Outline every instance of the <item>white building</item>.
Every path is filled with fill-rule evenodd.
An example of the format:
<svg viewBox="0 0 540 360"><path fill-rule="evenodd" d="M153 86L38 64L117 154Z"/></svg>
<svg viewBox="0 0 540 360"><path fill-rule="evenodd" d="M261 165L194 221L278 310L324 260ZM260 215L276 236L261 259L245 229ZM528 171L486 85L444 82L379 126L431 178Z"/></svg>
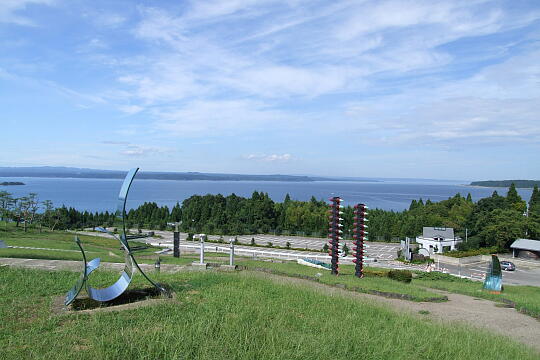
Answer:
<svg viewBox="0 0 540 360"><path fill-rule="evenodd" d="M416 242L421 246L419 247L424 248L429 251L430 254L438 253L439 254L448 251L456 250L457 245L462 241L462 239L454 235L454 228L436 227L423 227L423 234L416 237Z"/></svg>

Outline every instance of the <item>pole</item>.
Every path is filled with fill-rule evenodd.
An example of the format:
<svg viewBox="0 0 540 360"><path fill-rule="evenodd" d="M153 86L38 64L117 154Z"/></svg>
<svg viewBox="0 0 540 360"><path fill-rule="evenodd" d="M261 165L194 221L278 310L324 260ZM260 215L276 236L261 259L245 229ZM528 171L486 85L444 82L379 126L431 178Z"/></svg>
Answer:
<svg viewBox="0 0 540 360"><path fill-rule="evenodd" d="M234 266L234 238L230 238L230 255L229 264L230 266Z"/></svg>
<svg viewBox="0 0 540 360"><path fill-rule="evenodd" d="M204 234L200 234L199 236L200 242L200 264L204 264Z"/></svg>
<svg viewBox="0 0 540 360"><path fill-rule="evenodd" d="M180 256L180 235L178 227L178 223L176 223L175 226L175 230L173 234L173 256L177 258L181 257Z"/></svg>

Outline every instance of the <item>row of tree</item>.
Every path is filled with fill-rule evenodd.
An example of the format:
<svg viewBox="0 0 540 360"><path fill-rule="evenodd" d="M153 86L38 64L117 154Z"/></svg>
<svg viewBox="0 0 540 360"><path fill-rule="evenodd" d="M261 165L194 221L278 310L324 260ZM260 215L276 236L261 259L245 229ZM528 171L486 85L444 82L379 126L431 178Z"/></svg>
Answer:
<svg viewBox="0 0 540 360"><path fill-rule="evenodd" d="M178 222L182 231L228 235L263 233L286 234L326 237L328 230L328 204L312 197L310 201L295 201L287 194L283 202L275 202L265 193L255 191L249 199L232 194L228 196L218 195L193 196L170 209L166 206L159 206L154 202L145 203L127 214L129 228L164 229ZM468 242L463 244L464 249L496 245L507 249L511 242L520 237L540 238L540 193L536 185L528 203L522 200L513 184L504 197L495 192L489 197L473 202L470 194L465 198L459 194L440 202L413 200L408 210L399 212L376 209L371 210L369 216L369 231L371 240L390 241L406 237L414 237L421 234L423 226L452 227L464 238L467 230ZM70 229L101 226L115 226L115 213L80 211L67 207L54 208L50 201L39 202L36 194L14 199L8 192L0 192L0 217L24 225L39 223L52 229ZM350 238L353 225L353 209L347 206L343 209L344 237Z"/></svg>

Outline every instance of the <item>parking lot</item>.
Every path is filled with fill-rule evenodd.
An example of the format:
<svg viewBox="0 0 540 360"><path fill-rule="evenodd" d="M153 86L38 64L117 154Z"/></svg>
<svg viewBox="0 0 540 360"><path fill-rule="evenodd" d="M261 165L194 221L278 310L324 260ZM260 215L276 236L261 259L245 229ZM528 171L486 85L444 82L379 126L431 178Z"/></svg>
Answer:
<svg viewBox="0 0 540 360"><path fill-rule="evenodd" d="M270 242L273 246L285 247L289 243L291 249L296 249L313 250L305 254L310 253L324 255L320 251L328 240L323 238L315 238L291 236L282 236L260 234L256 235L243 235L237 236L239 244L251 244L252 238L256 245L268 246ZM366 242L365 257L376 259L379 261L392 260L397 258L397 251L401 248L399 244L392 243ZM156 231L155 234L162 237L158 242L172 246L173 240L173 233L169 231ZM339 242L345 243L352 253L353 244L351 240ZM209 235L208 239L214 241L219 241L220 235ZM187 238L187 233L180 233L181 241L185 242ZM278 251L291 252L291 250L275 249L271 251ZM223 237L223 240L228 243L230 237ZM259 250L271 250L267 249L259 248ZM212 245L208 244L209 248Z"/></svg>

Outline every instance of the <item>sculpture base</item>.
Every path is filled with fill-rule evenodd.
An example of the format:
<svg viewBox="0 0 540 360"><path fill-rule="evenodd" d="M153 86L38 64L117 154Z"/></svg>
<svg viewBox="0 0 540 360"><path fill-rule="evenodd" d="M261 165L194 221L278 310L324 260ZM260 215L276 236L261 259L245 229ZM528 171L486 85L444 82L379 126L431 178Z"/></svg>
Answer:
<svg viewBox="0 0 540 360"><path fill-rule="evenodd" d="M208 266L208 264L206 263L192 263L192 268L196 270L206 270Z"/></svg>
<svg viewBox="0 0 540 360"><path fill-rule="evenodd" d="M237 265L222 265L221 264L220 269L227 271L233 271L239 268L238 267Z"/></svg>

